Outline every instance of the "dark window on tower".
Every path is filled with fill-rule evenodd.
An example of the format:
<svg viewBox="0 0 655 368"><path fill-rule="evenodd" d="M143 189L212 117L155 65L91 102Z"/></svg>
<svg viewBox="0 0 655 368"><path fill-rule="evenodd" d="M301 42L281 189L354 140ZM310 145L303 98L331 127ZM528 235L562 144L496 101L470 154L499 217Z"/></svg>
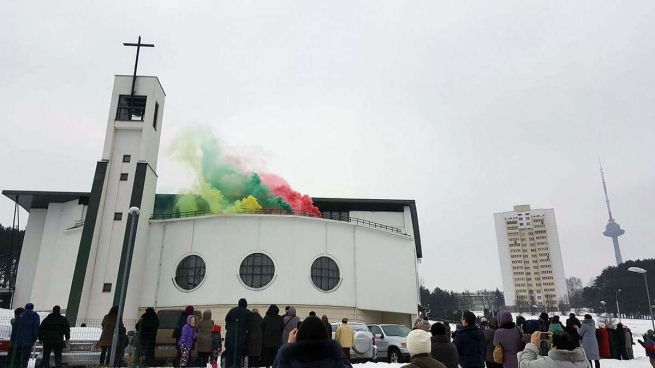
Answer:
<svg viewBox="0 0 655 368"><path fill-rule="evenodd" d="M146 104L147 96L134 96L134 100L132 102L132 97L129 95L120 95L119 97L116 120L127 121L143 121L144 119Z"/></svg>
<svg viewBox="0 0 655 368"><path fill-rule="evenodd" d="M128 174L126 173L121 173L120 176L120 181L127 181L128 179Z"/></svg>
<svg viewBox="0 0 655 368"><path fill-rule="evenodd" d="M103 286L103 292L111 292L112 286L112 284L110 283L104 283Z"/></svg>
<svg viewBox="0 0 655 368"><path fill-rule="evenodd" d="M123 155L123 159L122 162L125 163L129 163L131 160L131 155Z"/></svg>
<svg viewBox="0 0 655 368"><path fill-rule="evenodd" d="M121 221L122 219L122 213L120 212L116 212L114 215L114 220L117 221Z"/></svg>
<svg viewBox="0 0 655 368"><path fill-rule="evenodd" d="M158 114L159 106L157 102L156 101L154 114L153 121L153 127L156 131L157 130L157 126Z"/></svg>

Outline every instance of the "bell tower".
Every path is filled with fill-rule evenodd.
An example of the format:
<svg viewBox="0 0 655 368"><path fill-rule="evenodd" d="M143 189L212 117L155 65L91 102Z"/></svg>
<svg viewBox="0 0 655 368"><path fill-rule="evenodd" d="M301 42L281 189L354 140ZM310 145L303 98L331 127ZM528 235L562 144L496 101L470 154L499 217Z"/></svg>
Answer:
<svg viewBox="0 0 655 368"><path fill-rule="evenodd" d="M129 226L131 219L128 211L130 207L138 207L142 210L137 224L131 264L138 265L144 262L148 231L148 223L154 204L157 176L156 172L165 101L165 93L157 77L151 76L136 76L140 47L154 47L154 45L142 44L140 36L138 44L123 44L137 47L137 56L133 75L116 75L114 81L102 157L97 164L71 286L66 315L72 325L77 325L87 318L102 318L119 300L118 289L123 276L128 277L128 284L124 318L136 318L141 284L142 267L123 267L128 250Z"/></svg>

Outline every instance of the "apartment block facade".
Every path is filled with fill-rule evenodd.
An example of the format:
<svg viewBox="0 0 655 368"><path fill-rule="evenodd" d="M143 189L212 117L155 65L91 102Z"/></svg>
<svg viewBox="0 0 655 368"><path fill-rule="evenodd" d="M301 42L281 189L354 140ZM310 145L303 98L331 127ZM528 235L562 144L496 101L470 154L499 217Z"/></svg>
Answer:
<svg viewBox="0 0 655 368"><path fill-rule="evenodd" d="M516 205L513 211L494 214L497 242L506 306L513 311L555 311L560 303L565 301L567 291L559 238L554 209L531 209L530 205Z"/></svg>

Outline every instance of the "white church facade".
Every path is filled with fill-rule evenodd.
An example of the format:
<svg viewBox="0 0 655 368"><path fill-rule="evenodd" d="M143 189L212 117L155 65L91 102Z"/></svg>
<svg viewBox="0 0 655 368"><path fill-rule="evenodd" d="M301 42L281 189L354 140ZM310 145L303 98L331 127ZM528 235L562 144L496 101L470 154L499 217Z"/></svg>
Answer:
<svg viewBox="0 0 655 368"><path fill-rule="evenodd" d="M101 318L119 301L120 281L127 270L128 281L124 317L135 320L147 306L158 310L179 309L192 304L198 310L211 309L217 321L242 297L264 310L271 304L294 305L303 317L311 310L337 320L343 317L362 322L410 324L416 316L419 302L417 265L422 255L416 206L413 200L314 198L314 203L323 214L322 218L285 214L192 215L160 212L176 196L156 193L158 153L166 95L157 77L138 76L116 76L114 85L102 158L97 164L90 192L46 192L6 190L2 193L29 212L13 297L13 308L32 301L38 310L48 310L55 304L61 305L70 321L78 325L84 320ZM130 267L123 267L129 248L130 207L140 207Z"/></svg>

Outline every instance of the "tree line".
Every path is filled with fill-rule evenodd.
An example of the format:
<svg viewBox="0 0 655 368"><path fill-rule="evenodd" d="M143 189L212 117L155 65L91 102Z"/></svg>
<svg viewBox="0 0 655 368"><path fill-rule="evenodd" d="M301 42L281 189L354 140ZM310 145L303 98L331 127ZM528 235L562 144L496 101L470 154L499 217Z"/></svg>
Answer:
<svg viewBox="0 0 655 368"><path fill-rule="evenodd" d="M23 242L25 231L16 229L17 228L6 227L0 224L0 287L5 288L13 288L15 284L15 278Z"/></svg>
<svg viewBox="0 0 655 368"><path fill-rule="evenodd" d="M491 317L493 313L505 305L504 295L497 289L494 291L480 291L473 293L474 297L463 295L455 292L442 289L438 287L431 291L422 285L420 287L420 295L421 303L424 309L422 313L426 314L431 320L438 320L459 322L464 311L482 309L486 317Z"/></svg>

